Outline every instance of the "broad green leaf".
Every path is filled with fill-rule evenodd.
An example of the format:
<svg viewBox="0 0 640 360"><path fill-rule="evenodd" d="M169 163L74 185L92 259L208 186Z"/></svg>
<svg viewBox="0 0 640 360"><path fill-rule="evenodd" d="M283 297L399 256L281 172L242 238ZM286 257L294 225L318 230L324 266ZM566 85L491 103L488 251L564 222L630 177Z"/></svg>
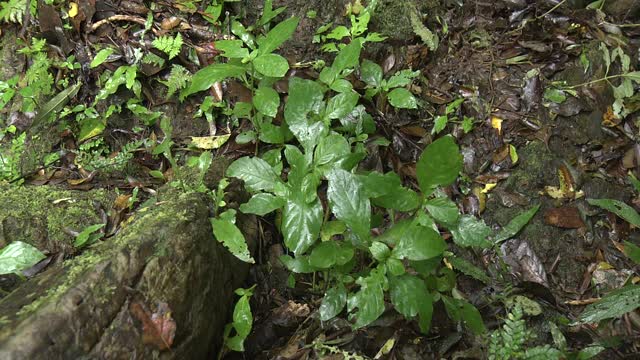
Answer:
<svg viewBox="0 0 640 360"><path fill-rule="evenodd" d="M285 76L289 69L289 65L287 60L283 57L277 54L265 54L257 57L253 60L253 64L256 70L260 73L266 76L279 78Z"/></svg>
<svg viewBox="0 0 640 360"><path fill-rule="evenodd" d="M221 219L211 218L210 220L215 238L226 247L227 247L232 254L242 261L249 263L255 263L254 259L252 258L247 246L244 236L234 223L227 219Z"/></svg>
<svg viewBox="0 0 640 360"><path fill-rule="evenodd" d="M624 241L624 251L625 255L631 259L631 260L637 264L640 264L640 247L628 241Z"/></svg>
<svg viewBox="0 0 640 360"><path fill-rule="evenodd" d="M312 203L308 204L301 199L289 200L285 206L283 212L282 226L281 226L285 244L297 256L302 254L308 250L316 241L320 232L323 220L323 207L317 197Z"/></svg>
<svg viewBox="0 0 640 360"><path fill-rule="evenodd" d="M438 134L445 129L448 123L448 116L446 115L439 115L441 116L436 116L434 120L434 126L432 130L431 134Z"/></svg>
<svg viewBox="0 0 640 360"><path fill-rule="evenodd" d="M369 60L364 59L362 63L360 69L360 77L362 81L371 86L376 87L380 87L382 82L383 74L382 68L377 64Z"/></svg>
<svg viewBox="0 0 640 360"><path fill-rule="evenodd" d="M421 308L428 307L432 307L432 296L428 291L425 282L418 277L409 274L396 277L391 277L389 282L390 288L390 295L391 301L397 311L408 319L415 317L419 312Z"/></svg>
<svg viewBox="0 0 640 360"><path fill-rule="evenodd" d="M74 241L74 247L78 248L83 246L88 245L94 241L97 240L98 236L92 236L92 234L105 226L107 224L102 223L100 224L96 224L88 226L81 231L76 237Z"/></svg>
<svg viewBox="0 0 640 360"><path fill-rule="evenodd" d="M33 246L21 241L14 241L0 250L0 275L13 273L17 273L30 268L46 257L43 253Z"/></svg>
<svg viewBox="0 0 640 360"><path fill-rule="evenodd" d="M454 241L457 245L464 247L487 248L491 246L491 242L487 240L492 230L485 224L483 220L475 218L473 215L462 215L456 228L450 229L452 233Z"/></svg>
<svg viewBox="0 0 640 360"><path fill-rule="evenodd" d="M406 86L410 84L413 78L417 77L421 73L418 71L413 71L406 69L397 72L387 80L386 85L387 88L392 88Z"/></svg>
<svg viewBox="0 0 640 360"><path fill-rule="evenodd" d="M373 241L369 247L369 250L374 259L375 259L379 262L383 262L389 257L391 252L388 246L381 242L377 241Z"/></svg>
<svg viewBox="0 0 640 360"><path fill-rule="evenodd" d="M614 291L610 293L595 303L588 305L580 316L579 323L597 323L603 320L613 318L618 318L626 313L634 310L640 306L640 285L630 285Z"/></svg>
<svg viewBox="0 0 640 360"><path fill-rule="evenodd" d="M334 133L320 140L315 150L314 157L314 162L316 166L318 166L335 163L350 153L351 149L349 144L345 137L339 134Z"/></svg>
<svg viewBox="0 0 640 360"><path fill-rule="evenodd" d="M329 119L337 119L342 118L346 116L352 112L358 102L359 96L356 92L350 92L348 93L342 93L338 94L330 99L327 104L326 110L326 117Z"/></svg>
<svg viewBox="0 0 640 360"><path fill-rule="evenodd" d="M337 285L332 287L327 290L325 294L319 309L320 317L321 321L326 321L331 319L338 315L342 311L346 304L347 300L347 293L346 289L342 283L338 283Z"/></svg>
<svg viewBox="0 0 640 360"><path fill-rule="evenodd" d="M578 360L587 360L593 358L600 353L606 349L605 347L598 345L591 345L579 351L576 358Z"/></svg>
<svg viewBox="0 0 640 360"><path fill-rule="evenodd" d="M341 93L351 93L353 89L353 86L350 81L343 79L338 79L331 83L330 88L335 91Z"/></svg>
<svg viewBox="0 0 640 360"><path fill-rule="evenodd" d="M425 204L425 206L430 215L438 222L449 227L453 227L457 222L459 218L460 214L459 210L455 203L447 197L443 196L428 200Z"/></svg>
<svg viewBox="0 0 640 360"><path fill-rule="evenodd" d="M314 81L303 79L296 77L292 77L289 82L289 97L284 109L284 116L290 130L307 151L311 151L313 147L321 137L320 136L327 131L322 122L314 119L310 119L310 115L319 113L323 106L324 91L321 85Z"/></svg>
<svg viewBox="0 0 640 360"><path fill-rule="evenodd" d="M360 53L362 48L362 39L354 39L351 43L344 47L338 54L334 60L332 67L337 74L340 74L344 70L348 68L354 68L358 66L359 62Z"/></svg>
<svg viewBox="0 0 640 360"><path fill-rule="evenodd" d="M461 299L456 299L444 296L442 298L447 313L452 320L457 321L462 321L471 331L477 335L480 335L486 332L486 327L485 327L480 314L474 306L466 301Z"/></svg>
<svg viewBox="0 0 640 360"><path fill-rule="evenodd" d="M219 40L215 41L214 45L216 49L222 51L222 56L229 58L239 58L241 59L249 56L249 50L243 46L244 42L241 40Z"/></svg>
<svg viewBox="0 0 640 360"><path fill-rule="evenodd" d="M249 48L254 49L256 46L254 36L245 28L243 24L235 20L231 22L231 32L244 42Z"/></svg>
<svg viewBox="0 0 640 360"><path fill-rule="evenodd" d="M247 214L255 214L261 216L265 216L265 215L283 207L285 205L286 201L280 197L275 196L271 194L265 193L258 193L253 196L247 203L240 205L240 211Z"/></svg>
<svg viewBox="0 0 640 360"><path fill-rule="evenodd" d="M296 147L292 145L286 145L284 153L285 153L285 157L290 166L290 170L288 176L288 183L294 188L300 188L302 184L304 178L307 174L309 165L306 158L302 152Z"/></svg>
<svg viewBox="0 0 640 360"><path fill-rule="evenodd" d="M86 118L81 121L80 131L78 135L78 142L82 142L89 139L94 137L100 134L105 130L106 126L106 120L102 118L98 117L93 118Z"/></svg>
<svg viewBox="0 0 640 360"><path fill-rule="evenodd" d="M405 273L406 271L404 267L403 262L397 259L392 258L388 258L386 261L385 265L387 270L390 274L395 276L399 276Z"/></svg>
<svg viewBox="0 0 640 360"><path fill-rule="evenodd" d="M324 224L321 231L321 241L328 241L334 236L343 234L346 230L346 226L343 221L335 220L333 221L329 221Z"/></svg>
<svg viewBox="0 0 640 360"><path fill-rule="evenodd" d="M554 103L560 104L564 102L566 100L566 96L564 92L564 91L554 88L546 88L544 92L544 99L545 99Z"/></svg>
<svg viewBox="0 0 640 360"><path fill-rule="evenodd" d="M276 116L280 103L280 99L279 95L273 88L269 87L259 87L256 91L253 97L253 104L257 110L265 116L274 117Z"/></svg>
<svg viewBox="0 0 640 360"><path fill-rule="evenodd" d="M525 212L520 214L515 217L504 227L498 233L493 240L496 245L516 235L533 217L539 209L540 205L536 205L531 208Z"/></svg>
<svg viewBox="0 0 640 360"><path fill-rule="evenodd" d="M312 273L318 270L310 265L308 256L297 256L294 258L288 255L282 255L279 259L288 270L295 273Z"/></svg>
<svg viewBox="0 0 640 360"><path fill-rule="evenodd" d="M384 311L384 290L386 280L385 275L376 269L371 271L370 275L366 278L360 277L356 282L360 287L359 291L349 297L347 304L349 313L358 308L355 314L356 321L353 327L357 329L368 325L377 319Z"/></svg>
<svg viewBox="0 0 640 360"><path fill-rule="evenodd" d="M591 205L597 206L609 211L615 214L636 227L640 227L640 215L631 207L623 202L617 200L611 199L587 199L587 202Z"/></svg>
<svg viewBox="0 0 640 360"><path fill-rule="evenodd" d="M251 330L252 326L253 319L250 307L249 300L249 296L242 296L238 301L235 306L233 314L233 325L236 331L241 337L246 338L249 334Z"/></svg>
<svg viewBox="0 0 640 360"><path fill-rule="evenodd" d="M272 0L265 0L262 14L260 18L255 25L257 27L264 25L270 22L274 18L285 10L286 10L286 7L280 7L274 10L273 11L272 4Z"/></svg>
<svg viewBox="0 0 640 360"><path fill-rule="evenodd" d="M114 52L114 48L106 48L99 51L91 62L90 64L90 68L95 68L97 67L106 61L109 56Z"/></svg>
<svg viewBox="0 0 640 360"><path fill-rule="evenodd" d="M371 214L371 208L369 200L364 194L356 175L341 169L333 169L327 176L328 182L327 197L333 213L340 220L344 221L353 231L357 235L362 239L366 239L369 237Z"/></svg>
<svg viewBox="0 0 640 360"><path fill-rule="evenodd" d="M341 40L343 38L350 35L350 31L349 30L346 26L340 25L339 25L326 35L326 38L329 39Z"/></svg>
<svg viewBox="0 0 640 360"><path fill-rule="evenodd" d="M265 161L256 157L243 157L233 162L228 168L226 174L230 177L235 177L244 181L248 190L255 192L263 190L266 191L273 192L275 185L281 181L280 177L275 172L271 166Z"/></svg>
<svg viewBox="0 0 640 360"><path fill-rule="evenodd" d="M402 187L400 187L385 195L372 199L372 202L377 206L389 209L406 212L414 210L419 207L421 200L419 195L415 191Z"/></svg>
<svg viewBox="0 0 640 360"><path fill-rule="evenodd" d="M257 41L260 54L265 55L271 53L292 36L298 25L299 19L296 17L292 17L281 22L270 30L264 38L259 38Z"/></svg>
<svg viewBox="0 0 640 360"><path fill-rule="evenodd" d="M389 103L396 108L411 109L417 109L417 101L413 94L408 90L404 88L396 88L389 92L387 96Z"/></svg>
<svg viewBox="0 0 640 360"><path fill-rule="evenodd" d="M395 247L405 235L412 226L415 226L411 220L405 219L399 221L394 224L382 234L376 237L375 236L375 240L385 243L391 247Z"/></svg>
<svg viewBox="0 0 640 360"><path fill-rule="evenodd" d="M371 198L376 198L385 195L393 193L399 188L402 187L401 178L394 172L389 172L385 174L373 171L366 175L360 175L358 176L366 195Z"/></svg>
<svg viewBox="0 0 640 360"><path fill-rule="evenodd" d="M490 284L491 280L488 275L486 275L485 271L466 260L459 257L452 256L447 258L450 264L457 270L464 274L482 282L485 284Z"/></svg>
<svg viewBox="0 0 640 360"><path fill-rule="evenodd" d="M407 259L416 261L429 259L442 255L446 247L446 243L437 232L429 228L412 224L408 226L393 251L392 256L398 259Z"/></svg>
<svg viewBox="0 0 640 360"><path fill-rule="evenodd" d="M435 141L428 146L421 155L416 166L416 173L421 190L425 194L431 193L433 187L440 186L447 186L454 182L462 168L462 157L457 146L451 136L445 136Z"/></svg>
<svg viewBox="0 0 640 360"><path fill-rule="evenodd" d="M335 265L336 261L335 256L338 250L337 244L333 241L328 241L326 242L322 242L315 246L311 252L309 256L309 262L311 266L321 269L325 269Z"/></svg>
<svg viewBox="0 0 640 360"><path fill-rule="evenodd" d="M195 73L191 79L190 86L181 92L181 99L183 99L190 95L210 88L215 83L229 78L242 76L246 71L246 67L227 63L215 63L204 68Z"/></svg>

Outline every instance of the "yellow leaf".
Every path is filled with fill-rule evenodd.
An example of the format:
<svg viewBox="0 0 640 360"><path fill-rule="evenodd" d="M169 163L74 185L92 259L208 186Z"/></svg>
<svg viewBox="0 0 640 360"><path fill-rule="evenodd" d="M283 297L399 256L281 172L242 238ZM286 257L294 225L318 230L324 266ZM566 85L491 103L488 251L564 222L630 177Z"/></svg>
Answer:
<svg viewBox="0 0 640 360"><path fill-rule="evenodd" d="M227 142L230 137L230 133L225 135L218 136L196 137L192 137L192 143L196 148L207 150L216 149L220 147Z"/></svg>
<svg viewBox="0 0 640 360"><path fill-rule="evenodd" d="M489 192L491 190L497 186L497 183L487 183L489 184L485 184L484 188L480 191L485 194Z"/></svg>
<svg viewBox="0 0 640 360"><path fill-rule="evenodd" d="M606 262L600 262L597 268L601 270L607 270L614 269L614 267L610 264Z"/></svg>
<svg viewBox="0 0 640 360"><path fill-rule="evenodd" d="M511 160L512 164L516 164L518 161L518 156L516 148L512 145L510 143L509 148L509 153Z"/></svg>
<svg viewBox="0 0 640 360"><path fill-rule="evenodd" d="M491 121L491 126L495 129L497 129L499 134L501 134L501 131L503 119L499 118L495 116L492 116Z"/></svg>
<svg viewBox="0 0 640 360"><path fill-rule="evenodd" d="M69 17L72 18L73 18L78 15L78 4L74 2L70 2L69 4L70 6L68 13Z"/></svg>

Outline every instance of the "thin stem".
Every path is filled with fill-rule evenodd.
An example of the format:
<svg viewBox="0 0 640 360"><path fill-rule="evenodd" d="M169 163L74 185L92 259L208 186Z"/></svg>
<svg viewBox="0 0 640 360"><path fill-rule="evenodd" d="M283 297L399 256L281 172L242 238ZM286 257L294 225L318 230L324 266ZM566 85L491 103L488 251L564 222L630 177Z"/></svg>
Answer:
<svg viewBox="0 0 640 360"><path fill-rule="evenodd" d="M582 86L586 86L597 83L603 81L608 81L615 78L623 77L627 74L619 74L617 75L605 76L605 77L587 82L575 85L572 85L567 88L572 89L574 89Z"/></svg>
<svg viewBox="0 0 640 360"><path fill-rule="evenodd" d="M566 0L562 0L548 11L542 15L537 17L536 16L536 20L543 18L554 11L566 2Z"/></svg>

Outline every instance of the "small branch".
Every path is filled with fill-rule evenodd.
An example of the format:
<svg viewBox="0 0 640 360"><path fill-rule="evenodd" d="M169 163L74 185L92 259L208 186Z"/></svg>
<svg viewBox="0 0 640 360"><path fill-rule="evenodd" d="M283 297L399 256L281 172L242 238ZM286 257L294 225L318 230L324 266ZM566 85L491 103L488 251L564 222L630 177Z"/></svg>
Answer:
<svg viewBox="0 0 640 360"><path fill-rule="evenodd" d="M103 25L116 21L125 21L137 23L144 26L146 24L146 20L140 17L133 16L127 15L114 15L110 17L99 21L95 23L90 27L88 32L90 33L96 30ZM152 30L157 36L157 30L152 28Z"/></svg>

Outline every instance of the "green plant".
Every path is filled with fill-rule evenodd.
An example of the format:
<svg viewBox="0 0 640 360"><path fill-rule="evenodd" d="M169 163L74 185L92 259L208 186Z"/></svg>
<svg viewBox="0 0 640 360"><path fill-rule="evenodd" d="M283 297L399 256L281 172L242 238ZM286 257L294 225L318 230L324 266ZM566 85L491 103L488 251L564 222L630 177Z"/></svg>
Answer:
<svg viewBox="0 0 640 360"><path fill-rule="evenodd" d="M101 223L103 224L96 224L88 226L81 231L76 237L74 243L74 247L81 248L90 245L104 236L104 233L98 233L97 231L103 228L107 224Z"/></svg>
<svg viewBox="0 0 640 360"><path fill-rule="evenodd" d="M161 36L153 40L152 45L159 50L167 54L170 60L172 59L180 53L183 43L182 35L178 32L175 37L167 36Z"/></svg>
<svg viewBox="0 0 640 360"><path fill-rule="evenodd" d="M8 148L0 148L0 180L13 181L21 177L20 164L20 156L23 151L26 138L26 133L23 133L13 138ZM13 131L15 134L15 127L12 127Z"/></svg>
<svg viewBox="0 0 640 360"><path fill-rule="evenodd" d="M316 32L313 39L313 43L327 42L320 48L324 51L329 52L337 52L346 46L342 41L345 38L349 38L351 42L358 40L363 44L366 42L379 42L385 40L386 38L377 33L373 32L369 33L365 36L363 35L367 32L372 13L376 6L377 1L372 1L368 6L358 10L358 15L353 14L349 14L350 22L350 27L340 25L327 33L333 24L331 23L321 26Z"/></svg>
<svg viewBox="0 0 640 360"><path fill-rule="evenodd" d="M0 275L15 273L20 274L21 271L31 267L46 257L41 251L29 244L19 241L14 241L0 250Z"/></svg>
<svg viewBox="0 0 640 360"><path fill-rule="evenodd" d="M517 304L507 316L501 329L492 332L489 340L488 357L491 360L540 359L560 359L562 356L562 352L555 348L548 345L529 347L528 343L535 339L535 335L527 328L522 308Z"/></svg>
<svg viewBox="0 0 640 360"><path fill-rule="evenodd" d="M241 352L244 351L244 341L251 331L253 319L249 302L250 299L253 294L255 286L248 289L237 288L235 292L240 298L235 305L233 313L233 321L225 326L224 334L223 349L219 354L218 359L221 359L228 350ZM236 334L231 336L232 331Z"/></svg>
<svg viewBox="0 0 640 360"><path fill-rule="evenodd" d="M8 23L10 22L22 24L23 23L23 19L27 5L27 0L11 0L7 1L0 2L0 20ZM35 16L36 13L37 3L38 2L30 0L30 7L31 15Z"/></svg>
<svg viewBox="0 0 640 360"><path fill-rule="evenodd" d="M384 93L391 105L397 108L406 108L413 109L417 108L417 101L410 91L404 88L411 83L412 79L419 75L419 71L402 70L393 75L388 79L383 79L383 72L381 67L377 64L368 60L363 60L360 69L360 79L367 84L365 97L369 99L380 93Z"/></svg>
<svg viewBox="0 0 640 360"><path fill-rule="evenodd" d="M182 89L186 87L187 84L191 78L191 73L185 68L179 65L174 64L166 80L159 81L167 87L167 91L166 98L170 98L175 92Z"/></svg>

